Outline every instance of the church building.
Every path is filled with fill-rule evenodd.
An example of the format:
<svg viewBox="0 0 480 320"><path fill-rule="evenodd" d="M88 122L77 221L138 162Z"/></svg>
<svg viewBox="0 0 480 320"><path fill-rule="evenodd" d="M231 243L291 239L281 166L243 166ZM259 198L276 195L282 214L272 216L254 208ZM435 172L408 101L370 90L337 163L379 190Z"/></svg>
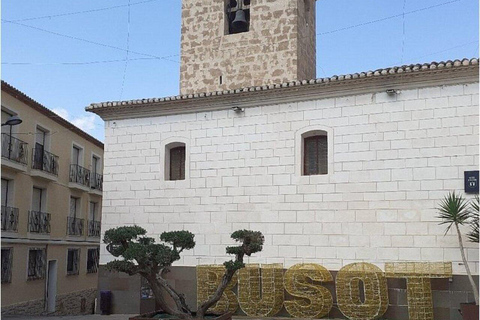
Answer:
<svg viewBox="0 0 480 320"><path fill-rule="evenodd" d="M195 234L196 248L184 253L170 276L174 285L185 293L192 308L196 307L196 265L221 264L231 258L224 253L232 232L241 229L261 231L265 237L264 250L248 259L247 263L271 264L280 263L286 269L298 263L318 263L334 274L351 263L369 263L383 270L406 262L416 267L426 263L444 263L449 271L426 283L430 288L431 310L418 319L460 319L459 303L474 301L458 246L458 238L453 230L447 233L438 216L438 205L450 190L471 199L477 190L465 190L466 176L478 174L479 158L479 70L477 58L401 66L316 79L315 0L182 0L180 95L170 97L93 103L86 109L105 119L105 140L102 233L113 227L137 224L157 239L163 231L188 230ZM114 313L137 313L148 309L139 297L140 280L102 270L102 265L114 259L102 246L100 254L100 290L112 290L114 299ZM388 278L388 308L383 317L390 319L410 319L405 279ZM478 244L465 241L469 266L478 284L479 263ZM334 307L328 317L350 318ZM333 293L334 283L325 286Z"/></svg>

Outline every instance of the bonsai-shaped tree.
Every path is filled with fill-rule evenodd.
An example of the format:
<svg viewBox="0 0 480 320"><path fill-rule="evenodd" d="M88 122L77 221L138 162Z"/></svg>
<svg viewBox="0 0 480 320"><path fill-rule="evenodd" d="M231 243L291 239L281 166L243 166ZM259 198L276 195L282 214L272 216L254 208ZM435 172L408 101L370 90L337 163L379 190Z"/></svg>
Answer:
<svg viewBox="0 0 480 320"><path fill-rule="evenodd" d="M440 204L438 209L440 213L438 217L443 220L440 224L447 224L445 235L453 226L455 228L459 243L462 259L471 285L473 290L476 305L479 305L479 297L478 290L473 278L467 261L465 255L465 250L460 229L460 226L472 223L471 214L468 205L468 201L461 196L455 194L455 192L449 192L444 198ZM477 221L477 240L478 238L478 219ZM478 214L478 208L477 210L477 216Z"/></svg>
<svg viewBox="0 0 480 320"><path fill-rule="evenodd" d="M160 240L165 243L155 243L154 239L146 236L146 230L138 226L125 226L106 230L104 237L104 242L107 246L107 250L115 257L122 257L123 259L109 262L106 266L108 270L122 272L132 275L138 274L147 280L152 290L157 305L165 312L181 319L203 319L208 309L218 301L237 270L245 266L243 260L245 255L249 256L262 250L264 241L263 233L247 230L234 231L231 236L234 240L241 243L241 245L226 248L227 254L235 254L235 259L224 263L225 272L221 281L214 294L200 306L195 315L186 303L184 295L176 291L166 280L164 276L174 262L179 260L181 251L191 249L195 247L194 235L188 231L179 231L165 232L160 235ZM163 295L163 289L174 300L174 306L168 304Z"/></svg>

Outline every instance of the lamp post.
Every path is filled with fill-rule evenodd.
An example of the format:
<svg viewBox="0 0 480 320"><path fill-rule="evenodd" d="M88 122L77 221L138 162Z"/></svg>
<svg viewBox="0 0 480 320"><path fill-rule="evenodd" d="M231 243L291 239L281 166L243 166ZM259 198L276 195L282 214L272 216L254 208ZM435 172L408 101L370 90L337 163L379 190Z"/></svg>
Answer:
<svg viewBox="0 0 480 320"><path fill-rule="evenodd" d="M6 122L1 124L2 127L6 125L10 126L9 131L9 144L8 155L8 159L11 159L12 143L12 127L20 124L24 121L19 118L19 117L15 115L16 116L11 116Z"/></svg>

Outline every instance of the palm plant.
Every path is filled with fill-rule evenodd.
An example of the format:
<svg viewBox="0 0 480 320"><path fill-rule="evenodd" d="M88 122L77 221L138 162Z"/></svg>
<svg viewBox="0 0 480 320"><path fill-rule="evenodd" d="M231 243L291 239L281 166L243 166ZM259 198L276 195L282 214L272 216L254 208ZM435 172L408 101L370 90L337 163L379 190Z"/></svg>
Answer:
<svg viewBox="0 0 480 320"><path fill-rule="evenodd" d="M471 230L469 234L468 232L468 237L471 242L479 243L479 197L477 194L473 200L472 199L471 206L471 212L470 210L471 218Z"/></svg>
<svg viewBox="0 0 480 320"><path fill-rule="evenodd" d="M465 250L460 230L460 226L469 223L471 217L468 205L468 201L460 195L456 195L455 192L450 192L443 199L438 208L440 214L438 217L443 221L439 224L446 224L447 226L445 234L453 227L455 228L458 238L462 258L469 280L473 290L476 305L479 305L479 296L477 287L474 281L468 264L465 255Z"/></svg>

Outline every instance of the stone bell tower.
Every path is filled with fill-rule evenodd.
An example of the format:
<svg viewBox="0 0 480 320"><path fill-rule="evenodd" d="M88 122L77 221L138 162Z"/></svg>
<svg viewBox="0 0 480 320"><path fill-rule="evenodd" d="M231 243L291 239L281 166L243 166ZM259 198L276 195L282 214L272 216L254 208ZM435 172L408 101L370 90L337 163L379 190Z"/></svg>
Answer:
<svg viewBox="0 0 480 320"><path fill-rule="evenodd" d="M316 70L315 0L182 0L182 24L180 94L186 94L216 91L315 78Z"/></svg>

